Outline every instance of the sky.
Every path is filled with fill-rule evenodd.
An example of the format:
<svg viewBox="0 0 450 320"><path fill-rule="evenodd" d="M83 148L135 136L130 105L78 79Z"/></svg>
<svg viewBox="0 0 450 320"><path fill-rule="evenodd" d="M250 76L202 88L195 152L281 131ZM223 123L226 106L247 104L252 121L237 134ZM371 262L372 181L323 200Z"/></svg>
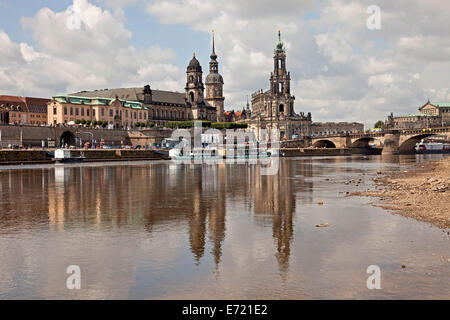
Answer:
<svg viewBox="0 0 450 320"><path fill-rule="evenodd" d="M369 126L393 112L397 115L412 113L428 101L450 101L450 3L440 0L318 0L246 0L209 1L200 0L0 0L0 94L46 97L85 90L151 85L152 89L183 92L186 81L186 68L194 52L202 65L205 77L208 72L211 49L211 30L215 30L216 51L224 80L225 110L240 110L246 105L247 96L261 89L268 89L270 74L273 68L273 54L279 29L286 48L288 69L291 73L291 91L296 96L295 112L311 112L314 121L359 121ZM376 5L380 10L379 28L368 28L367 23L372 18L371 5Z"/></svg>

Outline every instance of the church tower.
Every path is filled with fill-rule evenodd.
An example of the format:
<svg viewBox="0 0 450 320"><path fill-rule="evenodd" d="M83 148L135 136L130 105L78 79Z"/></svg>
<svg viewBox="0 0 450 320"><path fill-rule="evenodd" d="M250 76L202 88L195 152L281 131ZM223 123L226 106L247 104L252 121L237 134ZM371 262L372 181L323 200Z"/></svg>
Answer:
<svg viewBox="0 0 450 320"><path fill-rule="evenodd" d="M294 115L294 97L290 93L290 72L287 72L286 67L286 54L283 43L281 40L281 32L278 30L278 36L279 40L274 51L274 70L271 75L270 81L271 85L271 96L273 97L271 106L271 110L267 110L272 117L273 120L278 119L284 119Z"/></svg>
<svg viewBox="0 0 450 320"><path fill-rule="evenodd" d="M217 56L215 52L215 45L214 32L213 30L212 39L212 49L211 60L209 64L210 66L210 72L206 79L206 101L212 106L216 108L218 122L224 122L224 106L223 87L224 83L223 78L219 73L219 64L217 60Z"/></svg>
<svg viewBox="0 0 450 320"><path fill-rule="evenodd" d="M199 62L196 58L194 53L193 57L189 64L187 68L187 82L185 90L186 92L186 99L187 103L191 106L192 110L192 120L202 120L206 119L206 112L204 109L204 86L202 80L202 68Z"/></svg>

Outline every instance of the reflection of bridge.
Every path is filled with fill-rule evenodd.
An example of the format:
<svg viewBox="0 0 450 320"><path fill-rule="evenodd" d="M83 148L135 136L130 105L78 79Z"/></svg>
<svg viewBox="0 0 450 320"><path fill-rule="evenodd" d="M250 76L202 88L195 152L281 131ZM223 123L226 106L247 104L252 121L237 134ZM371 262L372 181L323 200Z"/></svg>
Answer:
<svg viewBox="0 0 450 320"><path fill-rule="evenodd" d="M419 129L397 130L390 130L383 132L379 132L364 134L336 135L332 136L313 137L311 142L313 147L324 148L368 148L371 141L378 140L383 144L383 154L402 154L414 152L414 146L424 138L436 135L444 135L450 138L450 127L438 127L440 128Z"/></svg>

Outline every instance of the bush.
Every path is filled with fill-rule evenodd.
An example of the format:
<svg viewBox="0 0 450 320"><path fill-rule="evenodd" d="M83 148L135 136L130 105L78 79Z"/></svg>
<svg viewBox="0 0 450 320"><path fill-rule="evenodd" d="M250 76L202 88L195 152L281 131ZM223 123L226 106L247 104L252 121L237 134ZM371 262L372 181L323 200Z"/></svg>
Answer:
<svg viewBox="0 0 450 320"><path fill-rule="evenodd" d="M171 128L193 128L194 126L194 122L196 121L170 121L166 123L166 127ZM211 121L201 121L202 125L202 127L211 127L212 125Z"/></svg>
<svg viewBox="0 0 450 320"><path fill-rule="evenodd" d="M237 123L228 122L224 123L214 123L212 124L212 128L217 129L244 129L248 128L248 124L242 123Z"/></svg>
<svg viewBox="0 0 450 320"><path fill-rule="evenodd" d="M75 120L75 124L79 125L80 123L81 125L81 120L77 119Z"/></svg>
<svg viewBox="0 0 450 320"><path fill-rule="evenodd" d="M156 125L152 122L147 122L146 125L146 127L151 128L152 128Z"/></svg>
<svg viewBox="0 0 450 320"><path fill-rule="evenodd" d="M107 128L108 122L107 121L101 121L101 126L105 128L106 126Z"/></svg>
<svg viewBox="0 0 450 320"><path fill-rule="evenodd" d="M82 125L84 125L88 122L84 119L82 119L81 122Z"/></svg>
<svg viewBox="0 0 450 320"><path fill-rule="evenodd" d="M92 121L91 120L87 120L86 123L89 127L92 123Z"/></svg>

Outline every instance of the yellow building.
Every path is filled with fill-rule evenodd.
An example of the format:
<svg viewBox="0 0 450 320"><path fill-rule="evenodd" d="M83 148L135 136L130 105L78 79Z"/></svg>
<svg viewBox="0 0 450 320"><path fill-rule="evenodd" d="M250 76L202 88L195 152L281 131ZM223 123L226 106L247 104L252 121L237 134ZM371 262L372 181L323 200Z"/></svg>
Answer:
<svg viewBox="0 0 450 320"><path fill-rule="evenodd" d="M450 125L450 102L430 102L428 101L425 105L420 108L419 111L424 114L432 116L438 116L442 118L442 125L445 126Z"/></svg>
<svg viewBox="0 0 450 320"><path fill-rule="evenodd" d="M89 123L102 122L115 128L123 128L134 127L138 123L149 123L149 109L141 103L122 100L117 98L113 99L93 97L82 97L76 96L62 95L60 96L55 96L48 104L47 112L48 124L54 125L75 123L83 120Z"/></svg>

